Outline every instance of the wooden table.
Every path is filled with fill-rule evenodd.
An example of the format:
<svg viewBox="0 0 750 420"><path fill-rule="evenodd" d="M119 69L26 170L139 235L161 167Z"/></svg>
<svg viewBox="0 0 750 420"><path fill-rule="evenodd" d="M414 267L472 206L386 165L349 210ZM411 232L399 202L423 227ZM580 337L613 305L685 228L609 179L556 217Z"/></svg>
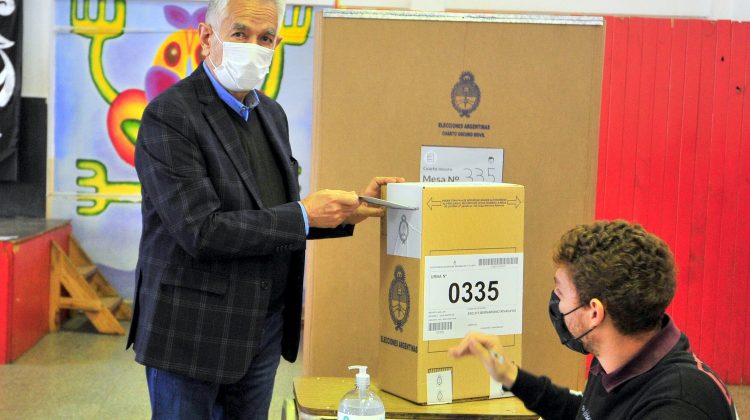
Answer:
<svg viewBox="0 0 750 420"><path fill-rule="evenodd" d="M526 409L521 401L514 397L482 400L440 405L418 405L383 391L373 382L370 387L383 401L386 411L386 418L391 419L511 419L538 419L539 416ZM297 414L299 420L336 418L336 412L340 399L354 387L354 378L318 377L299 377L294 380L294 391Z"/></svg>

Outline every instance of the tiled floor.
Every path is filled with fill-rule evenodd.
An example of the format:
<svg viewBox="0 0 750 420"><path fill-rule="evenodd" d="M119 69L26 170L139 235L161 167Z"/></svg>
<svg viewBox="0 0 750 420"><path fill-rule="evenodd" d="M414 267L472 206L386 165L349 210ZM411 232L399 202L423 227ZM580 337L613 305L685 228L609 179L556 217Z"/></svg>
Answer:
<svg viewBox="0 0 750 420"><path fill-rule="evenodd" d="M124 351L125 337L95 334L90 324L76 320L66 324L65 331L49 334L12 364L0 365L0 419L146 419L150 418L150 406L143 367L135 362L132 350ZM294 365L282 360L277 374L276 383L269 419L280 419L283 399L292 397L292 379L301 375L302 365L299 359ZM128 324L123 323L127 331Z"/></svg>
<svg viewBox="0 0 750 420"><path fill-rule="evenodd" d="M46 336L30 350L12 364L0 366L0 419L149 419L150 409L143 367L133 361L133 352L124 350L125 337L95 334L90 324L81 319L75 319L66 324L64 331ZM292 397L292 379L301 375L302 365L300 359L293 364L282 361L277 374L274 395L269 416L273 420L280 419L283 399ZM730 388L742 418L750 419L750 386L736 386Z"/></svg>

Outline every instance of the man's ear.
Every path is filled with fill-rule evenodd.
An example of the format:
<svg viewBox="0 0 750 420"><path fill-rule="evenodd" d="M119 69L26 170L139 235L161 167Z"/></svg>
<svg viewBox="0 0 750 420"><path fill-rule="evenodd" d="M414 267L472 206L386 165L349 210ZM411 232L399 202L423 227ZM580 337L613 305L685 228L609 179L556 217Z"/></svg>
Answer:
<svg viewBox="0 0 750 420"><path fill-rule="evenodd" d="M591 320L593 321L598 325L602 323L604 319L606 310L602 301L598 298L594 298L589 302L589 306L591 315Z"/></svg>
<svg viewBox="0 0 750 420"><path fill-rule="evenodd" d="M204 58L209 54L210 50L210 39L213 34L213 28L208 24L204 23L200 23L198 28L199 32L199 37L201 45L201 53Z"/></svg>

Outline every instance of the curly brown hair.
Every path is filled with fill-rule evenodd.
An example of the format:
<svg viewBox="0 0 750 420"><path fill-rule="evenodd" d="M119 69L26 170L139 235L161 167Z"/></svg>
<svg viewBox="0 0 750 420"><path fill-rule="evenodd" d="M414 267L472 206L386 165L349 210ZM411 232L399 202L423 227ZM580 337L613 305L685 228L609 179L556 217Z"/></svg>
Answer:
<svg viewBox="0 0 750 420"><path fill-rule="evenodd" d="M621 220L609 221L600 221L575 227L563 235L554 253L553 260L559 266L564 266L569 270L578 293L580 302L588 302L595 297L602 301L615 326L622 334L632 335L657 328L666 309L675 294L676 278L673 255L664 241L645 230L642 226Z"/></svg>

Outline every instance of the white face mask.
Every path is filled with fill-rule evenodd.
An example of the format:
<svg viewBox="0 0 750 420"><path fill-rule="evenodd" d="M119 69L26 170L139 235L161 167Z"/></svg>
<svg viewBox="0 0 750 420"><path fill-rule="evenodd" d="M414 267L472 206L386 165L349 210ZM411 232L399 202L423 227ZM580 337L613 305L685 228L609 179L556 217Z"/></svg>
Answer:
<svg viewBox="0 0 750 420"><path fill-rule="evenodd" d="M223 42L215 32L216 37L223 46L222 63L218 66L214 65L209 54L209 60L214 67L214 73L220 84L230 91L246 92L251 90L261 83L269 71L274 52L274 50L252 43Z"/></svg>

